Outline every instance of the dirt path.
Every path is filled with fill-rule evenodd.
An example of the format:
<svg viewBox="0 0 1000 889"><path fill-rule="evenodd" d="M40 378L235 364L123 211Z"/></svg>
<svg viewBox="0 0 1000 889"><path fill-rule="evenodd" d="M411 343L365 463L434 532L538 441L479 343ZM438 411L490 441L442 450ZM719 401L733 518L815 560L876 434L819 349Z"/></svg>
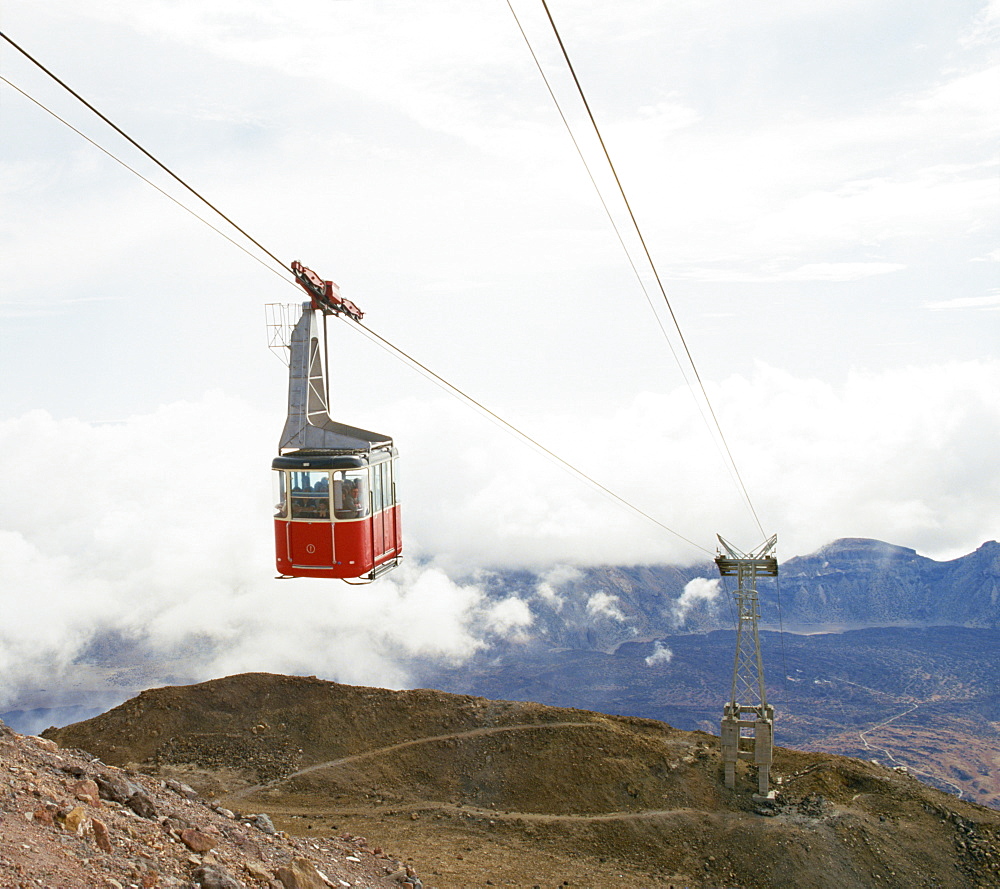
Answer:
<svg viewBox="0 0 1000 889"><path fill-rule="evenodd" d="M271 781L232 792L226 795L228 799L237 799L279 786L284 783L306 774L332 768L423 744L491 735L500 733L572 727L610 729L598 722L550 722L549 723L521 724L479 728L461 732L413 739L309 766Z"/></svg>
<svg viewBox="0 0 1000 889"><path fill-rule="evenodd" d="M905 765L897 760L887 748L883 747L872 747L865 736L913 712L918 709L919 703L914 703L908 709L864 730L859 731L858 734L866 750L881 750L891 761L897 765Z"/></svg>
<svg viewBox="0 0 1000 889"><path fill-rule="evenodd" d="M394 805L390 807L393 813L410 812L422 812L445 813L492 821L549 823L562 822L600 822L654 820L667 818L703 815L702 811L686 807L669 809L654 809L631 811L620 811L588 814L572 813L563 814L507 811L480 808L467 805L417 803L408 805ZM352 810L339 807L337 811L345 815L372 815L371 810Z"/></svg>
<svg viewBox="0 0 1000 889"><path fill-rule="evenodd" d="M901 767L916 775L920 775L932 782L937 781L942 782L953 789L957 794L957 798L962 799L964 792L962 788L940 775L921 770L909 763L900 761L887 746L877 746L869 742L867 736L903 717L910 715L926 702L915 699L911 696L899 696L875 689L841 678L836 678L830 681L838 682L858 688L876 695L880 695L890 698L895 703L901 706L909 705L907 709L863 730L856 731L865 751L879 751L897 767Z"/></svg>
<svg viewBox="0 0 1000 889"><path fill-rule="evenodd" d="M859 731L858 734L866 750L873 750L880 751L896 765L905 768L911 773L922 776L932 782L935 780L943 782L954 790L958 799L962 799L964 791L960 786L939 775L935 775L917 768L910 764L899 761L886 746L874 746L869 743L866 736L917 710L920 706L920 702L913 704L909 709L864 730Z"/></svg>

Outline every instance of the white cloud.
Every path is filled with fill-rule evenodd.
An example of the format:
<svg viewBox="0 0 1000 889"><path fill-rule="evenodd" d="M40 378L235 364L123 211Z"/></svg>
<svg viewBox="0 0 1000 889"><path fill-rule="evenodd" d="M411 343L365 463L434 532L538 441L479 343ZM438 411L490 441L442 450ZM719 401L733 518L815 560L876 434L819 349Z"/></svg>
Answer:
<svg viewBox="0 0 1000 889"><path fill-rule="evenodd" d="M42 677L67 671L93 633L118 631L164 653L196 636L207 636L219 654L187 667L205 677L243 669L320 674L350 682L398 686L406 683L405 661L414 656L463 661L494 636L515 637L532 622L527 604L512 597L491 603L477 585L456 583L438 568L410 561L379 583L362 588L311 580L274 580L269 472L271 431L247 406L214 395L197 404L179 404L117 424L94 425L72 420L57 421L40 410L0 423L0 451L18 471L5 473L0 483L0 557L5 619L0 629L0 663L8 696Z"/></svg>
<svg viewBox="0 0 1000 889"><path fill-rule="evenodd" d="M360 588L322 581L283 581L263 586L253 593L237 598L238 608L218 618L217 627L231 629L233 638L226 651L206 668L217 675L250 670L317 674L349 683L401 687L407 683L406 660L417 655L459 663L483 647L487 635L515 636L530 622L530 611L514 598L491 604L476 585L455 583L438 569L406 563L378 583Z"/></svg>
<svg viewBox="0 0 1000 889"><path fill-rule="evenodd" d="M970 32L964 41L970 46L976 46L982 44L987 44L995 40L1000 29L1000 0L988 0L975 17Z"/></svg>
<svg viewBox="0 0 1000 889"><path fill-rule="evenodd" d="M975 297L961 297L953 299L925 303L925 308L936 311L958 309L965 309L994 310L1000 309L1000 293L987 296Z"/></svg>
<svg viewBox="0 0 1000 889"><path fill-rule="evenodd" d="M593 617L605 617L620 622L625 622L626 618L620 607L620 599L616 596L609 594L605 591L599 591L588 597L586 608L587 614Z"/></svg>
<svg viewBox="0 0 1000 889"><path fill-rule="evenodd" d="M673 657L673 651L657 640L654 645L654 649L652 653L643 660L647 666L654 666L658 664L666 664L670 663Z"/></svg>
<svg viewBox="0 0 1000 889"><path fill-rule="evenodd" d="M681 595L671 606L671 616L676 626L682 626L691 610L697 606L712 603L717 599L721 590L721 583L719 579L694 578L686 584Z"/></svg>
<svg viewBox="0 0 1000 889"><path fill-rule="evenodd" d="M856 263L821 263L807 264L789 272L782 276L781 280L802 281L854 281L873 276L882 275L901 270L906 267L898 263L858 262Z"/></svg>
<svg viewBox="0 0 1000 889"><path fill-rule="evenodd" d="M497 635L517 639L533 621L528 602L513 596L490 601L478 584L452 580L481 566L536 566L548 569L533 594L558 607L561 587L579 576L575 565L694 560L705 556L628 513L508 438L470 424L460 452L434 450L434 430L464 428L450 407L432 401L413 408L402 452L405 566L373 585L358 588L318 581L274 581L269 466L275 423L245 405L216 393L197 403L180 403L112 425L55 419L40 410L0 422L0 449L10 470L0 478L0 554L5 620L0 627L0 660L9 693L40 677L64 674L94 632L116 630L166 652L195 635L206 635L216 647L213 657L192 666L203 678L237 670L269 670L315 674L361 684L405 686L407 659L418 656L461 662ZM711 387L723 424L739 432L730 439L767 530L777 530L781 558L814 550L838 536L872 536L941 558L959 555L994 537L1000 521L1000 483L994 470L996 441L1000 439L1000 362L972 362L853 376L841 387L761 366L753 379L733 378ZM548 417L570 447L567 455L632 501L709 547L717 530L742 547L758 542L714 453L706 447L686 391L646 395L599 419ZM718 596L718 580L696 579L675 604L677 620ZM606 462L621 429L643 429L643 459ZM586 599L588 617L625 621L620 599L602 589Z"/></svg>
<svg viewBox="0 0 1000 889"><path fill-rule="evenodd" d="M533 616L527 603L517 597L511 596L497 602L488 608L486 624L487 629L502 636L509 636L513 634L517 637L524 637L523 631L533 623Z"/></svg>
<svg viewBox="0 0 1000 889"><path fill-rule="evenodd" d="M992 118L984 124L996 133L999 125L990 112L995 109L995 98L1000 88L1000 65L993 64L982 69L968 72L960 72L945 80L928 92L916 97L912 100L912 108L921 113L942 112L956 119L962 118L969 114L981 114Z"/></svg>
<svg viewBox="0 0 1000 889"><path fill-rule="evenodd" d="M749 269L741 271L734 268L717 268L693 266L680 273L682 277L702 281L760 283L777 282L850 282L900 271L906 268L904 264L881 262L833 262L829 263L811 263L791 268L774 268L783 263L773 263L771 268Z"/></svg>
<svg viewBox="0 0 1000 889"><path fill-rule="evenodd" d="M973 361L850 375L839 384L759 365L753 377L734 376L709 386L710 395L766 531L778 531L781 557L809 552L839 536L870 536L913 547L932 557L970 551L995 535L1000 519L992 440L1000 428L1000 361ZM499 435L458 405L435 402L414 405L401 427L409 530L426 553L452 558L447 570L465 565L523 565L547 570L552 564L626 564L651 561L692 562L706 555L631 513L505 435ZM745 548L760 542L686 389L644 394L597 418L555 412L526 426L544 443L551 443L571 462L643 510L712 552L717 531ZM623 430L641 430L642 459L607 459L619 451ZM463 444L457 456L439 448L441 427ZM558 577L545 577L552 593L559 595Z"/></svg>
<svg viewBox="0 0 1000 889"><path fill-rule="evenodd" d="M715 280L740 280L741 264L786 259L786 270L830 266L827 255L844 248L855 253L843 265L870 263L861 247L876 239L893 254L877 261L896 266L912 239L929 240L980 218L995 205L994 171L976 166L992 159L997 69L973 47L943 46L950 64L937 67L853 102L830 96L830 104L762 81L754 114L726 122L701 95L690 70L664 72L649 48L688 39L692 28L704 42L724 47L749 28L774 51L789 39L787 29L823 27L833 18L855 16L849 7L821 5L805 14L786 5L763 20L688 8L607 12L587 3L564 15L576 52L595 67L588 82L611 93L602 104L622 172L649 228L660 234L671 262L694 277L721 245L738 263ZM377 183L400 169L418 166L436 190L422 206L450 201L421 142L428 133L445 134L520 171L530 156L539 178L523 186L559 181L545 201L566 200L575 224L578 207L588 207L585 238L595 226L614 251L574 157L509 13L453 2L417 12L395 4L388 10L351 3L309 4L309 40L302 42L302 8L293 12L272 3L115 3L51 4L64 19L80 17L108 40L133 32L167 58L188 58L193 73L217 65L232 81L270 79L280 89L308 95L312 110L350 98L362 101L379 127L385 115L400 115L417 128L403 148L343 115L303 114L298 128L277 115L270 91L247 89L247 95L198 88L177 93L191 104L182 111L197 120L263 121L287 134L266 142L271 164L261 164L254 191L258 206L266 195L279 206L303 188L289 170L300 172L315 199L342 207L349 198L345 187L327 188L337 172L316 161L334 152L340 166L387 151L394 169L361 169L368 205L399 210L420 199L393 179L384 193ZM728 66L714 56L703 77L743 86L749 64L759 77L773 74L765 58L739 56ZM677 84L669 91L637 84L599 64L611 33L615 51L629 54L653 83ZM457 149L447 171L483 199L490 196L483 170ZM943 32L954 36L980 28L966 16L944 16ZM541 18L534 32L542 50L553 51L547 25ZM545 58L549 73L565 76L557 53ZM539 215L522 206L508 208L528 218ZM807 74L813 65L793 54ZM495 186L498 195L512 187L506 182ZM581 113L577 134L587 136Z"/></svg>
<svg viewBox="0 0 1000 889"><path fill-rule="evenodd" d="M535 594L544 602L556 611L561 611L565 601L564 597L559 594L559 588L565 584L579 580L584 574L578 569L570 566L558 565L544 572L535 589Z"/></svg>
<svg viewBox="0 0 1000 889"><path fill-rule="evenodd" d="M773 394L754 407L777 419L770 444L760 439L745 456L754 467L751 488L762 491L761 513L785 515L782 554L809 552L818 545L818 537L869 536L912 546L936 558L971 551L974 539L993 539L1000 515L994 503L1000 484L987 456L1000 433L1000 362L988 361L852 374L843 387L791 378L769 370ZM817 534L802 530L815 521Z"/></svg>

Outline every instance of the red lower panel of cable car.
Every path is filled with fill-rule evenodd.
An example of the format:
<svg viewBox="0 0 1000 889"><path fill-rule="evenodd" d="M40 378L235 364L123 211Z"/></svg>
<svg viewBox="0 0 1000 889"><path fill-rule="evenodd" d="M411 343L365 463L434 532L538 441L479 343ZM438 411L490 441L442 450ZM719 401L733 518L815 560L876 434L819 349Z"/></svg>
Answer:
<svg viewBox="0 0 1000 889"><path fill-rule="evenodd" d="M352 579L379 574L379 569L395 562L401 554L402 546L399 504L366 518L350 521L293 521L275 518L276 566L281 576Z"/></svg>

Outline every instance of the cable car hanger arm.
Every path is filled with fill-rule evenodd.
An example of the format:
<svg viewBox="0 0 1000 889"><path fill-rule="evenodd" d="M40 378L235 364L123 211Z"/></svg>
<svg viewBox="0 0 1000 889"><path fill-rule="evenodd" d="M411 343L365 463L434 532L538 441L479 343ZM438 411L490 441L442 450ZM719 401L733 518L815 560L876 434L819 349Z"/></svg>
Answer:
<svg viewBox="0 0 1000 889"><path fill-rule="evenodd" d="M354 303L340 296L339 287L335 282L322 280L319 275L296 260L291 263L291 269L296 278L297 283L308 293L312 301L312 309L321 311L325 314L346 315L355 321L360 322L364 314Z"/></svg>

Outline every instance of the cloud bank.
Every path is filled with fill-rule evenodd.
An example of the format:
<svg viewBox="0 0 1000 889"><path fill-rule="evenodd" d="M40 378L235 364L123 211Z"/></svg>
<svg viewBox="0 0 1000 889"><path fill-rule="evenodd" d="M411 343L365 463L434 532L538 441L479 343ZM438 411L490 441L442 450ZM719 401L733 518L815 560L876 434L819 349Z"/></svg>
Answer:
<svg viewBox="0 0 1000 889"><path fill-rule="evenodd" d="M0 481L0 571L5 618L0 629L0 662L9 692L74 671L74 660L96 634L114 630L168 654L196 635L209 643L195 678L256 669L315 674L361 684L405 686L408 659L423 656L459 663L497 637L515 639L532 627L528 601L513 596L488 599L478 583L462 580L489 566L526 567L546 571L532 595L558 610L561 584L578 576L576 565L693 562L706 555L636 517L473 415L462 419L450 403L401 404L397 413L403 464L403 510L407 560L402 570L362 589L312 580L274 581L269 468L275 437L274 420L219 392L113 424L58 420L39 410L0 422L0 449L7 469ZM971 551L1000 528L1000 478L995 470L995 446L1000 437L1000 362L970 362L851 377L839 387L762 366L752 379L733 378L716 385L716 402L733 432L731 442L768 531L777 530L781 558L808 552L840 536L872 536L942 559ZM607 461L602 455L617 455L605 424L554 415L539 421L557 429L584 470L710 549L717 529L738 545L754 545L757 536L682 392L648 393L623 406L612 427L643 429L644 450ZM718 580L695 579L674 607L678 624L695 607L719 596ZM622 620L614 595L591 592L585 610L592 619ZM440 428L464 427L473 446L454 455L434 447Z"/></svg>

